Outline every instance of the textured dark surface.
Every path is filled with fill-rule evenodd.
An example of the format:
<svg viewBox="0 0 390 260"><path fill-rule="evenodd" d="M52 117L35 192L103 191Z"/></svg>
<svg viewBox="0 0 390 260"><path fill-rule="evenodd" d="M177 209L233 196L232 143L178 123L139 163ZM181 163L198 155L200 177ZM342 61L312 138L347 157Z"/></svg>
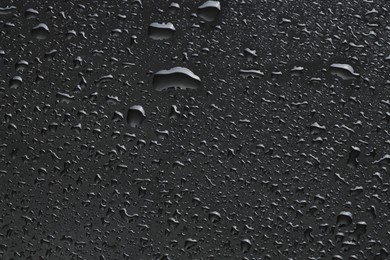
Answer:
<svg viewBox="0 0 390 260"><path fill-rule="evenodd" d="M390 35L389 2L385 0L359 1L318 1L260 0L220 1L220 10L203 8L205 1L177 1L179 8L174 8L171 1L128 0L98 1L3 1L0 7L0 259L308 259L390 259L389 187L390 153Z"/></svg>

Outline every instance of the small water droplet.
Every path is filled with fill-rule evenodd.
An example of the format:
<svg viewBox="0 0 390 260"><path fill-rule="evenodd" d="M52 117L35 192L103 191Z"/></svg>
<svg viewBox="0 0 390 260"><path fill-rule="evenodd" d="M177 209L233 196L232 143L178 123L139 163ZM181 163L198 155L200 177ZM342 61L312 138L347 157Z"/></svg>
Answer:
<svg viewBox="0 0 390 260"><path fill-rule="evenodd" d="M10 14L16 11L17 10L16 6L5 6L7 7L2 8L4 7L0 7L0 15L5 15Z"/></svg>

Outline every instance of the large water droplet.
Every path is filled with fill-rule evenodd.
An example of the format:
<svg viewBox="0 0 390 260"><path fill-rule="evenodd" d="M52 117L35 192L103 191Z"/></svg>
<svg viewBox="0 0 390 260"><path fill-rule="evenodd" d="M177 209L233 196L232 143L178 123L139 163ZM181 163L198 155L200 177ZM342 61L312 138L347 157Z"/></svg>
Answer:
<svg viewBox="0 0 390 260"><path fill-rule="evenodd" d="M127 116L127 123L133 128L137 127L145 120L146 116L145 112L143 107L139 105L133 105L128 109Z"/></svg>
<svg viewBox="0 0 390 260"><path fill-rule="evenodd" d="M39 13L37 10L30 8L28 8L25 12L24 16L25 16L26 19L33 19L38 17Z"/></svg>
<svg viewBox="0 0 390 260"><path fill-rule="evenodd" d="M61 103L69 103L74 100L74 96L70 95L66 93L61 92L57 92L56 97L59 101Z"/></svg>
<svg viewBox="0 0 390 260"><path fill-rule="evenodd" d="M198 242L197 240L190 238L189 238L185 240L184 247L187 249L189 249L197 244Z"/></svg>
<svg viewBox="0 0 390 260"><path fill-rule="evenodd" d="M149 37L154 40L164 40L172 38L175 32L175 28L173 24L169 22L167 23L160 23L154 22L149 25L148 32Z"/></svg>
<svg viewBox="0 0 390 260"><path fill-rule="evenodd" d="M180 115L181 114L176 105L172 105L170 110L169 117L172 119L177 119Z"/></svg>
<svg viewBox="0 0 390 260"><path fill-rule="evenodd" d="M168 70L161 70L154 74L153 81L153 86L155 90L160 91L166 90L171 88L176 89L196 89L200 87L201 83L201 79L190 70L186 68L182 67L175 67Z"/></svg>
<svg viewBox="0 0 390 260"><path fill-rule="evenodd" d="M264 76L264 73L259 70L251 69L241 69L239 72L240 75L244 78L260 78Z"/></svg>
<svg viewBox="0 0 390 260"><path fill-rule="evenodd" d="M355 146L351 146L350 152L348 158L347 165L353 169L357 167L358 163L357 158L360 154L360 148Z"/></svg>
<svg viewBox="0 0 390 260"><path fill-rule="evenodd" d="M211 22L216 20L221 9L220 2L218 1L206 1L206 2L199 6L198 9L198 16L204 20L208 22Z"/></svg>
<svg viewBox="0 0 390 260"><path fill-rule="evenodd" d="M12 78L9 83L10 88L15 89L16 89L21 86L21 85L23 82L22 78L20 76L16 76Z"/></svg>
<svg viewBox="0 0 390 260"><path fill-rule="evenodd" d="M29 63L27 61L23 60L19 61L15 66L15 69L18 71L23 71L28 67Z"/></svg>
<svg viewBox="0 0 390 260"><path fill-rule="evenodd" d="M342 212L341 211L337 217L337 225L341 227L346 226L350 226L348 225L352 224L352 214L351 212L343 211Z"/></svg>
<svg viewBox="0 0 390 260"><path fill-rule="evenodd" d="M169 7L170 12L174 14L177 13L180 8L180 5L178 3L172 2Z"/></svg>
<svg viewBox="0 0 390 260"><path fill-rule="evenodd" d="M18 9L14 6L7 6L3 8L1 6L0 9L0 15L5 15L10 14L16 11Z"/></svg>
<svg viewBox="0 0 390 260"><path fill-rule="evenodd" d="M214 223L219 222L221 219L221 215L220 213L216 211L211 211L213 212L210 212L208 217L211 222Z"/></svg>
<svg viewBox="0 0 390 260"><path fill-rule="evenodd" d="M355 73L353 68L351 65L347 64L341 64L335 63L330 65L330 71L332 75L335 75L339 77L344 80L354 79L360 75L356 73Z"/></svg>
<svg viewBox="0 0 390 260"><path fill-rule="evenodd" d="M36 26L32 28L31 33L33 37L39 40L42 40L47 38L50 34L50 33L49 29L47 25L43 23L41 23Z"/></svg>
<svg viewBox="0 0 390 260"><path fill-rule="evenodd" d="M246 253L250 251L249 250L251 249L252 244L250 240L248 239L243 239L240 244L242 253Z"/></svg>

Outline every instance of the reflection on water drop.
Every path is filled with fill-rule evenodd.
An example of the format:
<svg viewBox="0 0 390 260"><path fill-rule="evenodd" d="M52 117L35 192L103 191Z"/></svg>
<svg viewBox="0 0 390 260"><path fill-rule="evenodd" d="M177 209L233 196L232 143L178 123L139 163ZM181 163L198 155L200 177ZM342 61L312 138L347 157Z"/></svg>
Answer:
<svg viewBox="0 0 390 260"><path fill-rule="evenodd" d="M201 85L201 79L190 70L186 68L182 67L175 67L168 70L161 70L154 74L153 81L153 86L155 90L160 91L166 90L171 88L176 89L198 89Z"/></svg>

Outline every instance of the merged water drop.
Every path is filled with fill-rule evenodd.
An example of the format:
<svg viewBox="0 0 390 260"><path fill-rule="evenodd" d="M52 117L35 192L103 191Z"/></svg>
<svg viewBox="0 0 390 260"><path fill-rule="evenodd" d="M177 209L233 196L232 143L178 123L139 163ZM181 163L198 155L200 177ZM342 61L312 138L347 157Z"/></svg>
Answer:
<svg viewBox="0 0 390 260"><path fill-rule="evenodd" d="M10 14L16 11L17 10L16 6L8 6L4 7L0 7L0 15L5 15Z"/></svg>
<svg viewBox="0 0 390 260"><path fill-rule="evenodd" d="M239 72L240 75L244 78L252 78L256 79L260 78L264 76L264 73L262 71L253 69L241 69Z"/></svg>

